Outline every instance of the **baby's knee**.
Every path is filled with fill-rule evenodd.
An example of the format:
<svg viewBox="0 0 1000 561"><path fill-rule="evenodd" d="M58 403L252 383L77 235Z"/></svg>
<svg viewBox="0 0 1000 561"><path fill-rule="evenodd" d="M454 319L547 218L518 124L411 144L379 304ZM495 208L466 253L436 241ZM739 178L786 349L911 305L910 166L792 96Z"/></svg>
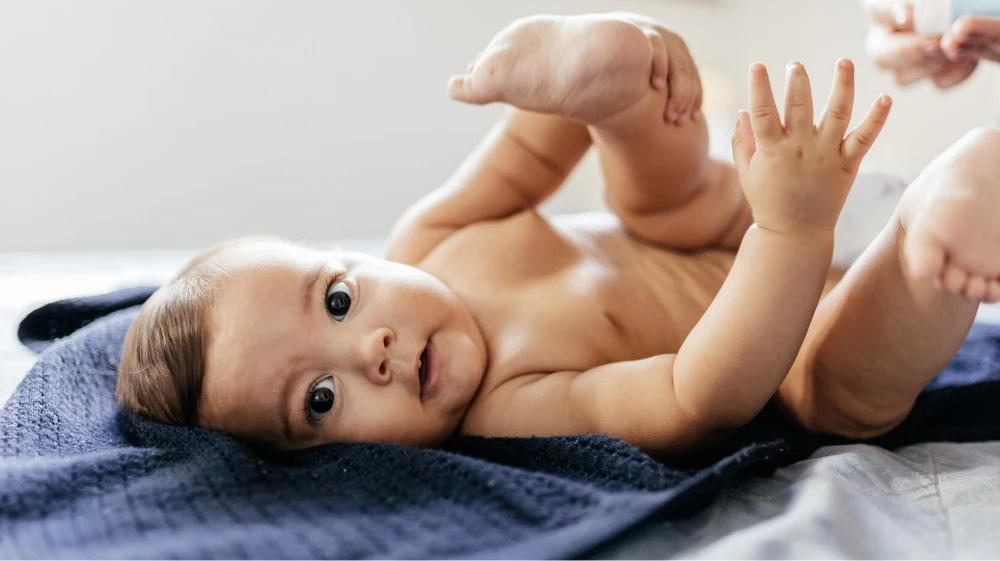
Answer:
<svg viewBox="0 0 1000 561"><path fill-rule="evenodd" d="M955 166L967 166L971 164L995 165L1000 155L1000 128L994 127L980 127L967 132L946 154L951 154L950 158L946 156L946 165L951 164Z"/></svg>
<svg viewBox="0 0 1000 561"><path fill-rule="evenodd" d="M968 132L962 139L978 146L992 147L1000 152L1000 128L996 127L978 127Z"/></svg>
<svg viewBox="0 0 1000 561"><path fill-rule="evenodd" d="M897 427L908 415L915 400L901 399L897 396L876 396L856 391L837 381L835 377L828 375L820 375L814 372L801 372L803 384L784 384L778 393L777 400L780 408L803 428L815 433L837 435L845 438L866 440L878 437Z"/></svg>
<svg viewBox="0 0 1000 561"><path fill-rule="evenodd" d="M807 429L815 433L837 435L845 438L859 440L868 440L882 436L898 426L907 417L906 413L888 413L883 411L865 410L851 410L847 411L830 409L812 417L805 423L800 423Z"/></svg>

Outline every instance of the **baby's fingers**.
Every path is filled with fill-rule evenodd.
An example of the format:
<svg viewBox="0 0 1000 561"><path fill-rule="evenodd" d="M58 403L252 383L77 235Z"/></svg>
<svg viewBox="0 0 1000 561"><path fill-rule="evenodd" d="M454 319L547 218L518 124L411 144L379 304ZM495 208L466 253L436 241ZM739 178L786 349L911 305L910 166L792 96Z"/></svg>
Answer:
<svg viewBox="0 0 1000 561"><path fill-rule="evenodd" d="M763 145L776 142L784 136L783 130L771 88L766 67L760 62L751 65L749 90L750 104L749 120L753 130L756 141Z"/></svg>
<svg viewBox="0 0 1000 561"><path fill-rule="evenodd" d="M855 93L854 70L853 63L845 58L837 61L834 83L828 103L819 125L820 133L825 137L835 139L838 143L842 141L849 127L852 114Z"/></svg>
<svg viewBox="0 0 1000 561"><path fill-rule="evenodd" d="M691 111L691 107L700 85L697 71L692 58L683 40L675 36L668 36L666 40L669 44L670 62L669 90L668 115L673 115L673 121L680 125L684 124L687 120Z"/></svg>
<svg viewBox="0 0 1000 561"><path fill-rule="evenodd" d="M791 135L814 131L814 114L811 87L808 76L804 67L800 62L793 61L787 67L785 110L785 133Z"/></svg>
<svg viewBox="0 0 1000 561"><path fill-rule="evenodd" d="M661 38L658 33L646 33L652 48L651 86L657 91L662 90L667 87L668 65L668 58L666 48Z"/></svg>
<svg viewBox="0 0 1000 561"><path fill-rule="evenodd" d="M892 102L890 97L886 95L881 95L863 121L848 135L843 144L842 153L847 160L857 166L868 152L880 133L888 117Z"/></svg>
<svg viewBox="0 0 1000 561"><path fill-rule="evenodd" d="M749 116L746 111L739 111L735 132L732 141L732 145L734 161L737 171L741 173L745 172L756 149L754 135Z"/></svg>
<svg viewBox="0 0 1000 561"><path fill-rule="evenodd" d="M937 88L943 89L947 89L955 86L969 78L978 66L978 60L964 60L952 62L940 69L933 75L932 80Z"/></svg>
<svg viewBox="0 0 1000 561"><path fill-rule="evenodd" d="M995 41L1000 39L1000 18L990 17L963 16L956 21L948 34L942 42L947 47L951 46L956 47L965 43L974 38L983 38L989 41Z"/></svg>

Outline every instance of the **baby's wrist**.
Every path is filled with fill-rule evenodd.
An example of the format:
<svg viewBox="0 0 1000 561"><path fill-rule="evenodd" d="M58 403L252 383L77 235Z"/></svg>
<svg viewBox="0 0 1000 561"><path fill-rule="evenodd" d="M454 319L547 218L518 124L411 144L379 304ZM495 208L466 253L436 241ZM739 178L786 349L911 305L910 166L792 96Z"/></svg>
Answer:
<svg viewBox="0 0 1000 561"><path fill-rule="evenodd" d="M829 249L831 253L834 242L834 229L826 228L799 220L791 219L784 220L766 220L755 223L756 228L767 235L804 248L819 250Z"/></svg>

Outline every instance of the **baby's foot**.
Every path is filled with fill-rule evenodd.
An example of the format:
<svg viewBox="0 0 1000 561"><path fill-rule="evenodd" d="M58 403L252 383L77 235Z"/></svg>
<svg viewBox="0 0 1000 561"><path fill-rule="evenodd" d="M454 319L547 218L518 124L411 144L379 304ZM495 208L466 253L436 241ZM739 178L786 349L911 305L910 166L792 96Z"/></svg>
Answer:
<svg viewBox="0 0 1000 561"><path fill-rule="evenodd" d="M700 113L701 87L697 71L682 39L647 18L630 14L557 16L536 16L518 20L499 32L470 66L467 74L453 77L448 85L448 95L456 100L476 104L502 102L530 111L559 115L595 124L621 112L637 103L651 89L668 90L669 98L664 109L664 119L679 123Z"/></svg>
<svg viewBox="0 0 1000 561"><path fill-rule="evenodd" d="M900 218L906 234L903 252L910 273L917 279L928 280L948 291L976 301L1000 302L1000 129L988 128L971 132L932 162L905 194L900 209Z"/></svg>

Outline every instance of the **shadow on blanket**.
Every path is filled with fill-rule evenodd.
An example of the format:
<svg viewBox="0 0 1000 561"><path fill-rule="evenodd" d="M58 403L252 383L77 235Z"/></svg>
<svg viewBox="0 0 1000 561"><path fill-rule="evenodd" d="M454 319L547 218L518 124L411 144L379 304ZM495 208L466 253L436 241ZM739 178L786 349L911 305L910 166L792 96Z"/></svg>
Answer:
<svg viewBox="0 0 1000 561"><path fill-rule="evenodd" d="M803 433L769 409L691 470L659 464L621 441L601 436L537 439L454 438L444 450L420 450L388 445L331 445L295 453L264 454L216 432L165 426L121 415L113 401L116 368L124 335L140 304L153 290L146 288L51 304L33 312L20 325L19 338L42 355L0 413L0 558L46 557L211 558L289 558L570 557L580 555L650 516L687 516L704 507L734 474L749 469L762 473L805 457L820 446L845 441ZM1000 328L977 326L955 361L928 389L905 424L876 443L889 448L927 440L965 441L1000 438Z"/></svg>

